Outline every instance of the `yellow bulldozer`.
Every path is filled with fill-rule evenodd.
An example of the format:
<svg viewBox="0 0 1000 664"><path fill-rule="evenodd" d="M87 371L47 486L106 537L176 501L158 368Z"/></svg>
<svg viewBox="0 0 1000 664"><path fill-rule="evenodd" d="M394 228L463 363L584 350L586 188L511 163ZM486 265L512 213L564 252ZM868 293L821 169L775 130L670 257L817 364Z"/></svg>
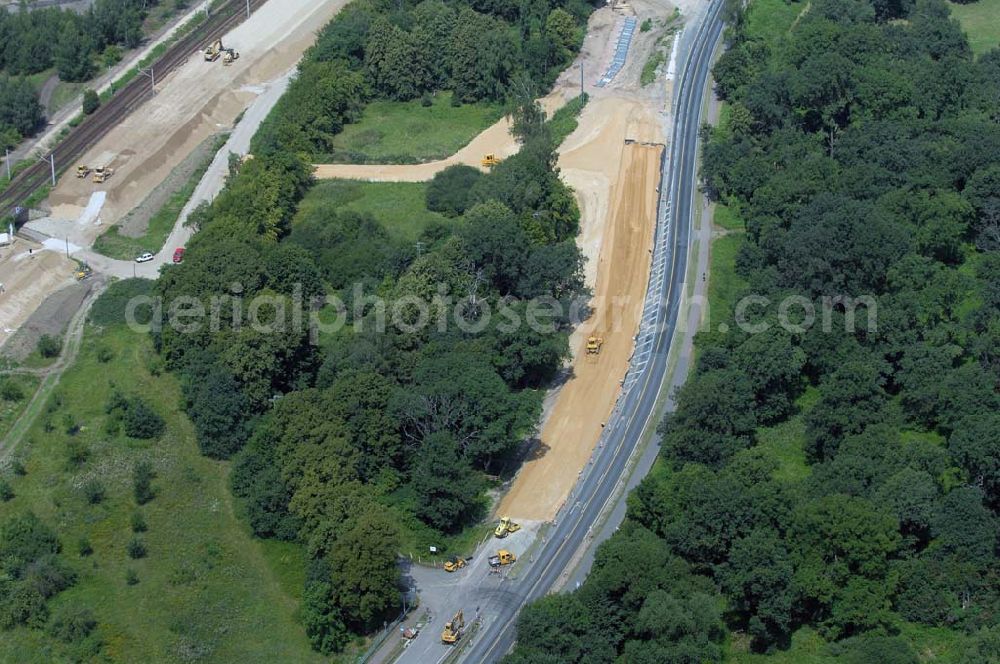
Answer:
<svg viewBox="0 0 1000 664"><path fill-rule="evenodd" d="M232 48L224 48L223 65L228 66L232 65L235 61L239 59L240 53Z"/></svg>
<svg viewBox="0 0 1000 664"><path fill-rule="evenodd" d="M510 519L509 515L501 518L500 523L496 526L494 534L496 538L504 538L509 534L518 531L521 526Z"/></svg>
<svg viewBox="0 0 1000 664"><path fill-rule="evenodd" d="M113 169L106 167L98 167L93 170L92 182L100 184L104 182L111 177L114 173Z"/></svg>
<svg viewBox="0 0 1000 664"><path fill-rule="evenodd" d="M586 348L586 353L589 355L596 355L600 354L604 342L603 338L596 336L591 336L587 339Z"/></svg>
<svg viewBox="0 0 1000 664"><path fill-rule="evenodd" d="M491 168L499 164L502 160L493 153L490 153L483 156L481 160L481 166L487 168Z"/></svg>
<svg viewBox="0 0 1000 664"><path fill-rule="evenodd" d="M91 168L85 165L77 165L76 172L76 177L82 179L86 178L91 172Z"/></svg>
<svg viewBox="0 0 1000 664"><path fill-rule="evenodd" d="M444 570L447 572L454 572L466 566L466 561L464 558L452 556L449 560L444 563Z"/></svg>
<svg viewBox="0 0 1000 664"><path fill-rule="evenodd" d="M204 59L209 62L213 62L221 56L224 49L221 39L217 39L204 50Z"/></svg>
<svg viewBox="0 0 1000 664"><path fill-rule="evenodd" d="M447 644L455 644L461 638L465 625L463 611L459 610L453 617L451 621L447 622L441 634L441 642Z"/></svg>
<svg viewBox="0 0 1000 664"><path fill-rule="evenodd" d="M509 565L516 562L517 558L515 554L505 549L501 549L494 556L490 556L488 560L490 566L494 568L498 568L505 565Z"/></svg>

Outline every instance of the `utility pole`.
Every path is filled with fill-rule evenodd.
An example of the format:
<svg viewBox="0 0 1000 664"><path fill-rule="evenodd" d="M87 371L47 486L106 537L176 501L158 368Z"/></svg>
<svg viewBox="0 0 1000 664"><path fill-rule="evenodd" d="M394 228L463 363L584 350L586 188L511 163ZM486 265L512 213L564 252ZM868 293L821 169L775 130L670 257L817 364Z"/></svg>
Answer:
<svg viewBox="0 0 1000 664"><path fill-rule="evenodd" d="M144 70L140 70L140 73L149 77L151 81L151 88L152 94L156 94L155 87L155 72L152 66L149 68Z"/></svg>
<svg viewBox="0 0 1000 664"><path fill-rule="evenodd" d="M8 181L12 179L11 175L10 156L9 152L9 148L5 148L5 157L6 169Z"/></svg>
<svg viewBox="0 0 1000 664"><path fill-rule="evenodd" d="M56 174L55 165L54 152L49 155L49 158L43 157L39 157L39 161L47 161L50 163L51 175L51 182L53 187L57 186L56 185ZM9 169L9 162L8 167Z"/></svg>
<svg viewBox="0 0 1000 664"><path fill-rule="evenodd" d="M246 12L247 18L249 18L251 13L250 8L250 0L246 0Z"/></svg>
<svg viewBox="0 0 1000 664"><path fill-rule="evenodd" d="M580 69L580 83L581 97L584 93L584 66L581 60Z"/></svg>

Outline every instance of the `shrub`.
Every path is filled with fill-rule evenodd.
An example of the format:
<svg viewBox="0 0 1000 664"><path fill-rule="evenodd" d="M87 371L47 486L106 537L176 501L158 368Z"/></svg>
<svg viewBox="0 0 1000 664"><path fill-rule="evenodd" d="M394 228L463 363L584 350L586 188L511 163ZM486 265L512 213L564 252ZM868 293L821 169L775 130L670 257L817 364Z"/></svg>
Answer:
<svg viewBox="0 0 1000 664"><path fill-rule="evenodd" d="M154 439L162 435L165 428L165 422L150 406L140 399L136 398L129 401L128 407L123 416L124 433L132 438L147 439Z"/></svg>
<svg viewBox="0 0 1000 664"><path fill-rule="evenodd" d="M70 412L63 415L63 427L67 435L74 436L80 431L80 426Z"/></svg>
<svg viewBox="0 0 1000 664"><path fill-rule="evenodd" d="M102 345L97 349L96 356L98 362L103 363L107 363L114 359L114 351L107 346Z"/></svg>
<svg viewBox="0 0 1000 664"><path fill-rule="evenodd" d="M131 515L131 528L134 533L139 533L147 531L147 524L143 516L140 512L136 511Z"/></svg>
<svg viewBox="0 0 1000 664"><path fill-rule="evenodd" d="M469 203L469 194L474 184L482 177L482 173L476 169L467 165L455 164L437 173L428 186L426 193L426 204L429 209L450 216L459 216L465 211Z"/></svg>
<svg viewBox="0 0 1000 664"><path fill-rule="evenodd" d="M45 334L41 336L37 345L37 349L40 355L45 358L55 358L60 354L62 346L61 340L57 337Z"/></svg>
<svg viewBox="0 0 1000 664"><path fill-rule="evenodd" d="M23 462L19 459L14 459L11 463L11 468L15 475L20 476L25 476L27 473L26 468Z"/></svg>
<svg viewBox="0 0 1000 664"><path fill-rule="evenodd" d="M431 107L433 104L433 98L429 92L425 92L421 95L420 102L422 107Z"/></svg>
<svg viewBox="0 0 1000 664"><path fill-rule="evenodd" d="M81 557L85 557L89 556L93 553L93 549L89 539L85 537L81 537L78 542L78 552Z"/></svg>
<svg viewBox="0 0 1000 664"><path fill-rule="evenodd" d="M133 492L137 504L142 505L148 503L155 495L151 486L151 481L156 477L152 465L149 461L142 461L135 465L133 476Z"/></svg>
<svg viewBox="0 0 1000 664"><path fill-rule="evenodd" d="M65 606L56 612L51 621L48 631L50 635L65 643L77 643L87 638L96 628L97 622L90 610L82 607Z"/></svg>
<svg viewBox="0 0 1000 664"><path fill-rule="evenodd" d="M22 400L25 396L23 391L19 385L12 380L8 379L0 383L0 397L5 401L13 402Z"/></svg>
<svg viewBox="0 0 1000 664"><path fill-rule="evenodd" d="M100 107L100 100L98 94L93 89L86 89L83 94L82 107L83 112L85 115L89 115L95 112Z"/></svg>
<svg viewBox="0 0 1000 664"><path fill-rule="evenodd" d="M14 498L15 494L12 487L8 481L4 479L0 479L0 501L7 502Z"/></svg>
<svg viewBox="0 0 1000 664"><path fill-rule="evenodd" d="M139 578L135 570L129 567L126 572L125 580L127 585L132 586L139 584Z"/></svg>
<svg viewBox="0 0 1000 664"><path fill-rule="evenodd" d="M140 559L146 556L147 550L145 545L141 538L134 536L129 541L126 548L128 555L131 559Z"/></svg>
<svg viewBox="0 0 1000 664"><path fill-rule="evenodd" d="M91 479L84 484L82 488L83 493L88 503L92 505L101 503L106 498L105 489L101 483L95 479Z"/></svg>
<svg viewBox="0 0 1000 664"><path fill-rule="evenodd" d="M649 31L652 27L652 21L649 17L641 23L640 28L640 32L644 33Z"/></svg>
<svg viewBox="0 0 1000 664"><path fill-rule="evenodd" d="M69 440L66 446L67 468L71 470L77 468L87 461L89 457L89 450L85 444L78 440Z"/></svg>

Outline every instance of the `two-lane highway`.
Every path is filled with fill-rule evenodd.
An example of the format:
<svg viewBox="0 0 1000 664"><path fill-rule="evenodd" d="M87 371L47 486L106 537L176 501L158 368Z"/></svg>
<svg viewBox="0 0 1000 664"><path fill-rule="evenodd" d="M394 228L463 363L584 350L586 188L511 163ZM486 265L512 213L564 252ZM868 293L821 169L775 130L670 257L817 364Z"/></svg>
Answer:
<svg viewBox="0 0 1000 664"><path fill-rule="evenodd" d="M593 527L615 495L632 455L649 428L656 425L658 404L667 374L669 352L680 309L685 280L697 182L697 150L703 100L713 56L724 29L720 17L723 0L714 0L684 33L680 51L681 73L675 93L673 138L661 177L661 196L647 308L637 344L647 344L651 350L627 381L627 387L607 424L591 469L583 476L545 538L536 544L531 559L518 561L517 578L478 584L451 602L464 610L468 619L476 608L482 620L462 647L460 659L474 663L498 661L512 646L516 637L516 615L525 604L544 595L573 564L575 555L588 541ZM419 647L407 649L398 661L425 661L429 652ZM437 634L433 633L420 637L436 639Z"/></svg>

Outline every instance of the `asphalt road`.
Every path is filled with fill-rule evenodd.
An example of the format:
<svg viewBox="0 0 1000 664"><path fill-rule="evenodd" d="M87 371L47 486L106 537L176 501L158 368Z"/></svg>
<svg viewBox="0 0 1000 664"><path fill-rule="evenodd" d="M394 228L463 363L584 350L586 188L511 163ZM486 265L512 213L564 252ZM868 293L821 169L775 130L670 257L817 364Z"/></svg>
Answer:
<svg viewBox="0 0 1000 664"><path fill-rule="evenodd" d="M457 584L445 605L436 607L437 614L425 633L412 643L397 662L439 663L455 653L460 661L497 662L513 646L516 636L516 615L523 605L546 594L564 573L572 569L576 553L592 540L594 526L623 483L629 459L648 429L655 425L658 414L656 408L666 381L670 347L677 323L687 269L697 187L697 153L703 94L708 81L712 57L724 29L719 17L723 0L715 0L685 29L679 54L680 76L676 90L673 140L663 168L660 207L649 291L633 363L621 397L603 433L598 451L552 526L516 564L504 581L493 579ZM469 632L459 654L452 652L438 640L441 624L458 609L464 610L467 622L479 614L480 624ZM473 563L484 557L481 550Z"/></svg>

